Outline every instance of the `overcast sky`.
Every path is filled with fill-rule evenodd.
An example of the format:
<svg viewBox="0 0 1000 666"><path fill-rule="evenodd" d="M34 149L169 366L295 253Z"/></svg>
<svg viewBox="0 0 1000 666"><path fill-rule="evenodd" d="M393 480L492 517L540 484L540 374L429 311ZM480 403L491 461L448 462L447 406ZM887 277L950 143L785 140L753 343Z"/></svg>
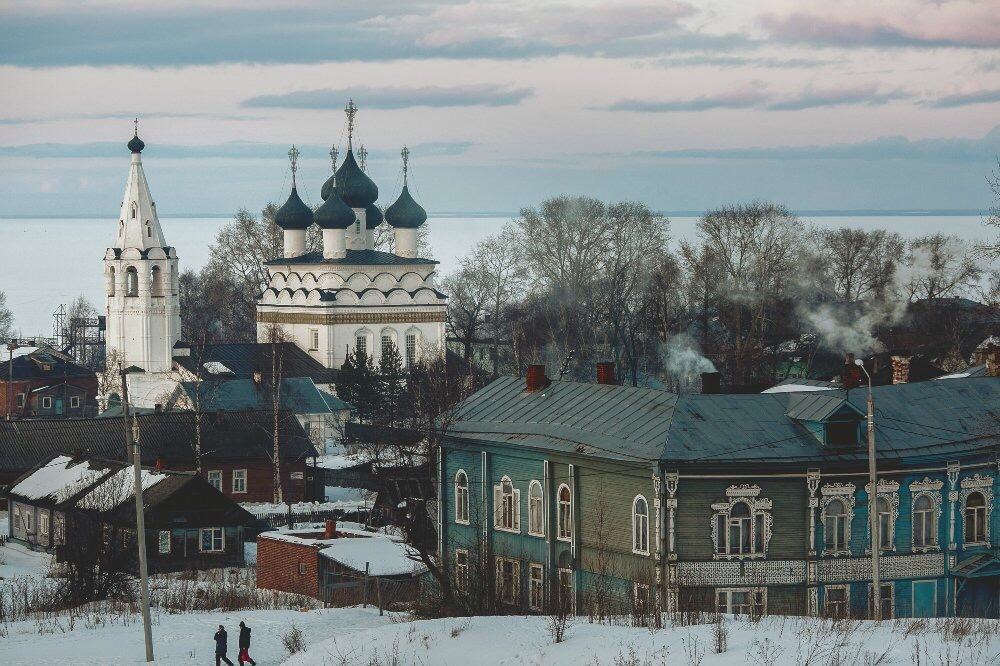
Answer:
<svg viewBox="0 0 1000 666"><path fill-rule="evenodd" d="M0 215L116 215L126 174L133 116L139 116L146 171L161 215L231 212L286 198L289 181L286 152L293 142L302 149L300 192L313 205L329 172L328 146L346 144L344 105L351 96L359 107L357 140L369 149L369 170L380 187L380 204L391 203L401 187L399 149L411 147L411 183L418 199L430 211L513 211L559 193L642 200L660 210L698 210L753 197L778 200L798 209L976 209L990 204L985 179L1000 154L1000 10L996 0L836 0L584 1L463 2L203 1L0 0Z"/></svg>

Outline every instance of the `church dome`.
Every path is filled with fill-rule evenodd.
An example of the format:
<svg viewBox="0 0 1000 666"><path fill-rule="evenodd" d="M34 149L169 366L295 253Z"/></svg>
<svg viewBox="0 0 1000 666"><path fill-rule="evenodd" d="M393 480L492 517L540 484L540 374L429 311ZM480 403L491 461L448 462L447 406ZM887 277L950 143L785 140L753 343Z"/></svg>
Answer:
<svg viewBox="0 0 1000 666"><path fill-rule="evenodd" d="M334 191L330 191L323 204L314 212L314 221L321 229L346 229L356 222L356 214Z"/></svg>
<svg viewBox="0 0 1000 666"><path fill-rule="evenodd" d="M313 222L313 212L300 198L295 187L293 187L289 197L285 203L281 206L275 214L274 220L276 225L285 230L306 230Z"/></svg>
<svg viewBox="0 0 1000 666"><path fill-rule="evenodd" d="M416 228L422 225L427 219L427 213L411 196L406 185L404 185L401 193L395 202L386 209L385 218L388 223L395 228Z"/></svg>
<svg viewBox="0 0 1000 666"><path fill-rule="evenodd" d="M348 150L346 158L336 173L336 182L335 189L346 204L352 208L365 208L376 201L378 197L378 187L362 170L355 160L352 150Z"/></svg>
<svg viewBox="0 0 1000 666"><path fill-rule="evenodd" d="M366 229L374 229L378 227L383 220L383 215L379 207L375 204L371 204L366 207Z"/></svg>
<svg viewBox="0 0 1000 666"><path fill-rule="evenodd" d="M137 130L134 136L128 143L127 146L132 153L140 153L144 148L144 143L137 135Z"/></svg>
<svg viewBox="0 0 1000 666"><path fill-rule="evenodd" d="M325 201L329 198L330 194L334 187L336 176L335 174L331 174L331 176L322 184L320 193L322 200Z"/></svg>

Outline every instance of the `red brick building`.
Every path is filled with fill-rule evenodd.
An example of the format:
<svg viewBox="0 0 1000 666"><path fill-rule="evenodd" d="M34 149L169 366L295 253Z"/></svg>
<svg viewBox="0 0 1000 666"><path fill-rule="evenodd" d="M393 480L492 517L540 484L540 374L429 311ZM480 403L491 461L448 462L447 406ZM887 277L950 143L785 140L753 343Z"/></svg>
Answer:
<svg viewBox="0 0 1000 666"><path fill-rule="evenodd" d="M5 350L0 363L0 415L5 418L9 414L13 417L38 417L58 418L95 416L97 408L98 381L95 372L75 363L67 356L48 347L23 347L15 350L13 359Z"/></svg>

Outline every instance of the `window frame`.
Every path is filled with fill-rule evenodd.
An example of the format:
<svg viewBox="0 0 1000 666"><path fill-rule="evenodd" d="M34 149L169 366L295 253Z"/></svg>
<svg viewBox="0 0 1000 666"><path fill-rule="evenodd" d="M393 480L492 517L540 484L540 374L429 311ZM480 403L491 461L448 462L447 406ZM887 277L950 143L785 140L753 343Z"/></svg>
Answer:
<svg viewBox="0 0 1000 666"><path fill-rule="evenodd" d="M459 524L470 525L470 503L468 475L464 469L459 469L456 473L454 481L455 513L455 522ZM464 477L464 487L460 481L459 477Z"/></svg>
<svg viewBox="0 0 1000 666"><path fill-rule="evenodd" d="M403 361L406 367L410 367L416 364L417 360L417 350L419 342L419 333L411 331L405 334L404 343L405 347L404 348ZM412 343L412 350L411 347L411 341Z"/></svg>
<svg viewBox="0 0 1000 666"><path fill-rule="evenodd" d="M529 609L537 611L542 611L544 606L544 568L542 564L529 562L529 584L528 605Z"/></svg>
<svg viewBox="0 0 1000 666"><path fill-rule="evenodd" d="M928 492L918 492L912 496L911 505L911 520L912 546L915 551L925 551L939 548L937 504L933 496ZM918 503L922 500L926 500L928 507L924 509L918 509ZM918 524L920 528L920 533L923 538L918 542Z"/></svg>
<svg viewBox="0 0 1000 666"><path fill-rule="evenodd" d="M564 599L568 602L569 608L561 609L564 614L571 615L575 615L576 606L575 583L575 579L573 569L567 568L559 568L557 574L557 586L558 602L561 607Z"/></svg>
<svg viewBox="0 0 1000 666"><path fill-rule="evenodd" d="M455 554L455 566L456 588L463 592L468 591L469 575L469 551L465 549L456 549Z"/></svg>
<svg viewBox="0 0 1000 666"><path fill-rule="evenodd" d="M529 484L528 503L528 534L532 536L545 537L545 508L543 488L541 482L536 479L532 479ZM532 494L537 488L537 495Z"/></svg>
<svg viewBox="0 0 1000 666"><path fill-rule="evenodd" d="M222 527L203 527L199 529L199 552L206 553L221 553L225 552L225 529ZM211 547L205 550L205 534L211 531ZM216 549L216 531L218 534L219 547Z"/></svg>
<svg viewBox="0 0 1000 666"><path fill-rule="evenodd" d="M850 585L845 584L841 585L824 585L824 613L825 617L837 619L846 619L850 617ZM830 596L830 592L843 592L843 599L836 601L831 601ZM836 612L831 612L831 605L836 603L839 607Z"/></svg>
<svg viewBox="0 0 1000 666"><path fill-rule="evenodd" d="M823 545L823 555L850 554L850 538L849 525L851 521L851 513L846 500L840 497L831 497L824 506L823 521L824 534ZM831 508L835 503L840 505L842 513L831 513ZM831 534L835 537L831 542ZM831 522L833 527L831 531Z"/></svg>
<svg viewBox="0 0 1000 666"><path fill-rule="evenodd" d="M223 478L223 470L206 470L206 479L211 486L215 487L218 491L222 492ZM218 475L218 486L213 480L213 475Z"/></svg>
<svg viewBox="0 0 1000 666"><path fill-rule="evenodd" d="M51 396L41 396L40 407L42 409L52 409L53 400Z"/></svg>
<svg viewBox="0 0 1000 666"><path fill-rule="evenodd" d="M649 513L649 503L643 494L639 494L634 497L632 507L632 553L646 556L650 554ZM644 506L644 513L640 514L636 511L640 500Z"/></svg>
<svg viewBox="0 0 1000 666"><path fill-rule="evenodd" d="M232 490L233 494L245 494L248 492L247 485L247 469L234 469L232 472ZM241 489L237 487L237 482L238 480L242 481L242 487Z"/></svg>
<svg viewBox="0 0 1000 666"><path fill-rule="evenodd" d="M309 336L309 347L308 351L319 351L319 328L310 328L308 332Z"/></svg>
<svg viewBox="0 0 1000 666"><path fill-rule="evenodd" d="M22 392L23 393L17 393L17 400L16 398L18 408L22 408L25 406L26 394Z"/></svg>
<svg viewBox="0 0 1000 666"><path fill-rule="evenodd" d="M503 557L497 557L497 599L500 603L515 606L520 606L521 596L520 560ZM504 567L510 567L509 576Z"/></svg>
<svg viewBox="0 0 1000 666"><path fill-rule="evenodd" d="M162 555L170 554L171 550L171 530L158 530L158 553Z"/></svg>
<svg viewBox="0 0 1000 666"><path fill-rule="evenodd" d="M515 487L510 477L504 475L501 479L499 484L494 486L494 529L512 533L520 533L520 490ZM509 488L510 492L505 492Z"/></svg>
<svg viewBox="0 0 1000 666"><path fill-rule="evenodd" d="M962 527L963 543L965 547L989 544L987 525L989 514L987 510L987 503L986 494L978 489L970 491L965 497L962 504L962 513L963 523ZM982 505L970 508L974 516L973 539L969 540L969 519L970 511L969 502L975 495L983 499ZM977 516L981 513L981 519Z"/></svg>
<svg viewBox="0 0 1000 666"><path fill-rule="evenodd" d="M739 606L749 608L748 616L753 617L753 606L760 606L760 618L767 615L767 587L726 587L724 588L715 588L716 596L716 608L718 612L736 615L742 615L742 613L733 610L733 602L732 598L733 594L748 593L750 602L746 604L742 604ZM724 597L726 601L724 605L720 603L720 595ZM760 603L752 596L759 595Z"/></svg>
<svg viewBox="0 0 1000 666"><path fill-rule="evenodd" d="M572 491L568 485L564 483L558 487L556 499L557 499L557 541L572 542L573 538L573 498ZM567 492L568 500L563 500L563 490Z"/></svg>
<svg viewBox="0 0 1000 666"><path fill-rule="evenodd" d="M70 402L69 409L80 409L80 396L70 396Z"/></svg>
<svg viewBox="0 0 1000 666"><path fill-rule="evenodd" d="M889 591L888 599L880 595L880 604L882 605L880 619L883 620L895 618L895 583L892 581L886 582L880 580L880 585L883 593L887 587ZM868 609L869 617L873 617L873 585L869 582L867 585L868 599ZM884 606L885 602L889 603L888 614Z"/></svg>

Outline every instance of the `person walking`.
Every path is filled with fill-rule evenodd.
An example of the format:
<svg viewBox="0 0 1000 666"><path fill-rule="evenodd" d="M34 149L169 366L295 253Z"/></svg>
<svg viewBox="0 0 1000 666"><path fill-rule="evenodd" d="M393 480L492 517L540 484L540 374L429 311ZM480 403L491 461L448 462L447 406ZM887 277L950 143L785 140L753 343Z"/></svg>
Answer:
<svg viewBox="0 0 1000 666"><path fill-rule="evenodd" d="M246 662L250 662L251 666L256 666L256 662L251 658L248 652L251 638L251 629L244 624L243 620L239 624L240 630L238 642L239 650L238 657L238 661L241 666Z"/></svg>
<svg viewBox="0 0 1000 666"><path fill-rule="evenodd" d="M227 633L223 625L219 625L214 637L216 645L215 653L216 661L216 666L221 666L220 661L224 661L229 666L233 666L233 663L226 657L227 649Z"/></svg>

